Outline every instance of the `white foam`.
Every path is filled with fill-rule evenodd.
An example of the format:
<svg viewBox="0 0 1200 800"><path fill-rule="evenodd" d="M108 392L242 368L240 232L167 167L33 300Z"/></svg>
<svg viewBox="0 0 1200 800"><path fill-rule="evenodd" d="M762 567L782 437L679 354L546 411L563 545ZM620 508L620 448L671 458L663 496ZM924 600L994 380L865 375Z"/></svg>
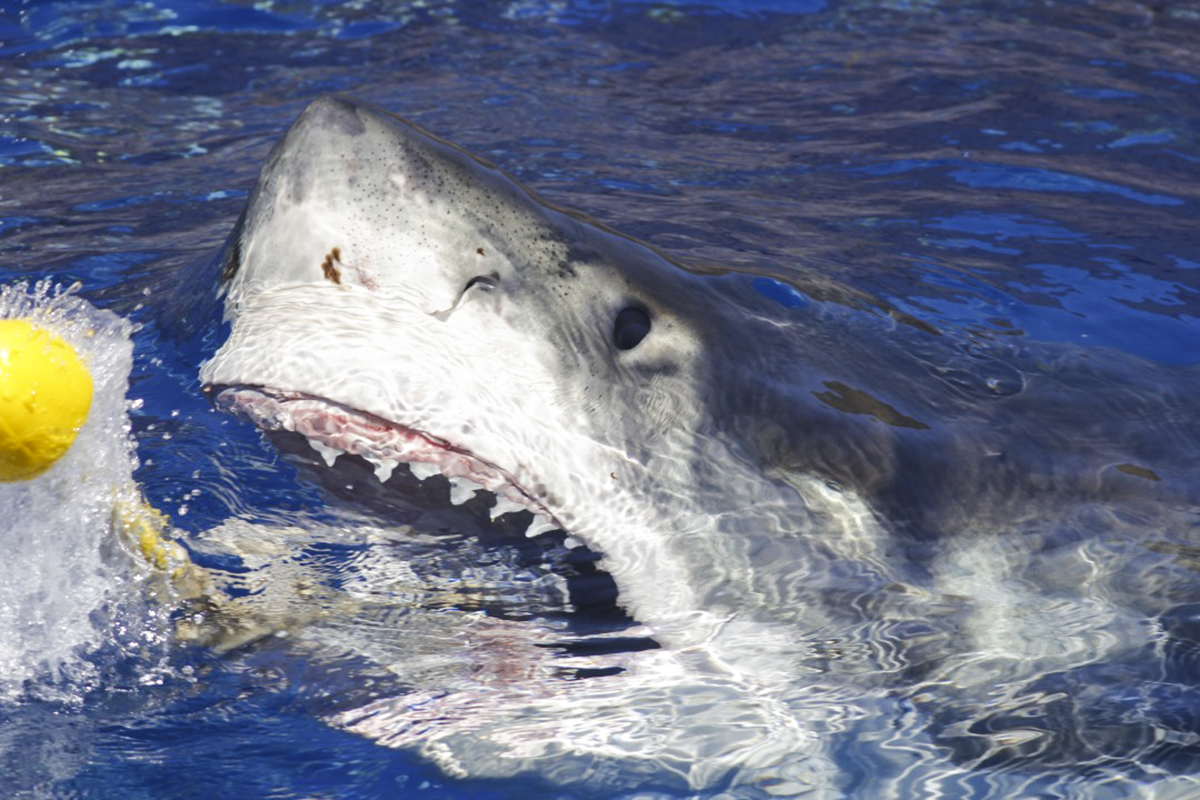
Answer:
<svg viewBox="0 0 1200 800"><path fill-rule="evenodd" d="M0 484L0 547L5 563L0 578L0 698L18 696L41 679L45 692L52 683L65 692L94 676L97 666L87 655L108 644L130 653L158 635L147 630L144 611L133 611L130 604L140 602L141 592L132 587L134 564L112 546L114 501L138 499L130 477L136 464L127 415L126 395L132 362L131 324L109 312L97 310L69 292L52 291L45 281L31 291L25 283L0 288L0 318L25 318L52 330L78 350L93 377L94 392L90 413L75 443L59 461L38 477L22 482Z"/></svg>

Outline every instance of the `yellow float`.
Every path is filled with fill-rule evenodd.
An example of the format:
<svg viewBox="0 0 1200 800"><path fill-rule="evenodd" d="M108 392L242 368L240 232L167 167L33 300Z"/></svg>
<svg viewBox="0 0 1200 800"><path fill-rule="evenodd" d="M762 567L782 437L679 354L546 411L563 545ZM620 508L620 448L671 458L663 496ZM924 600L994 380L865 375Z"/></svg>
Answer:
<svg viewBox="0 0 1200 800"><path fill-rule="evenodd" d="M0 481L12 482L33 478L44 472L67 452L86 420L92 399L93 389L91 376L83 360L71 345L47 329L20 318L0 319Z"/></svg>

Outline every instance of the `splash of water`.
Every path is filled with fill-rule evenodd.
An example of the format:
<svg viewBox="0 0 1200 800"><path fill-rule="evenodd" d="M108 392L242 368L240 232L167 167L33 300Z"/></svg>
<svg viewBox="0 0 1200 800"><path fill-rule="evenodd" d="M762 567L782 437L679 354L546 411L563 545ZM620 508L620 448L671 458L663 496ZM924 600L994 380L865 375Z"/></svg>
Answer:
<svg viewBox="0 0 1200 800"><path fill-rule="evenodd" d="M136 463L127 410L128 376L132 366L132 324L110 312L96 309L69 289L64 291L43 281L31 289L25 283L0 288L0 318L21 317L55 332L80 353L94 381L94 396L88 418L70 450L44 473L28 481L0 484L0 548L5 562L0 572L0 700L12 700L29 693L70 700L95 683L106 659L145 653L163 640L161 626L148 611L137 587L141 566L127 551L115 532L114 507L137 500L131 476Z"/></svg>

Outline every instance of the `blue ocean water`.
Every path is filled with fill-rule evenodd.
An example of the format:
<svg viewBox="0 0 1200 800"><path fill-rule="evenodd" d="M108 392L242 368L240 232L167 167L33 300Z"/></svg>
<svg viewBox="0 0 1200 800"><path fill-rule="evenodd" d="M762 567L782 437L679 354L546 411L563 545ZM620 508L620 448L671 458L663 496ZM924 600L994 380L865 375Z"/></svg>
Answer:
<svg viewBox="0 0 1200 800"><path fill-rule="evenodd" d="M139 324L130 394L143 490L183 533L197 536L236 515L287 522L322 517L325 501L255 430L213 409L198 389L197 366L224 334L208 268L238 215L268 150L308 100L341 91L394 111L500 165L553 203L577 208L697 269L755 272L782 316L813 296L929 326L965 349L997 341L1066 343L1100 354L1115 349L1171 370L1200 361L1200 3L881 0L674 2L479 2L128 0L0 1L0 264L4 283L45 278L82 285L82 296ZM352 654L334 666L278 647L245 652L190 649L171 656L174 673L148 679L138 665L93 654L108 670L101 681L72 686L69 700L37 690L0 706L0 795L18 797L519 797L561 793L537 775L500 780L453 779L416 751L386 749L321 721L363 672ZM1192 719L1200 712L1194 682L1175 680L1157 712ZM1028 784L1048 796L1070 796L1073 767L1055 763ZM1153 764L1166 773L1200 770L1194 743L1186 739ZM1093 684L1118 717L1146 697L1117 702L1123 679L1096 668ZM958 797L990 796L988 764L960 784ZM499 566L538 557L501 546L490 552ZM848 747L845 771L865 777L873 766ZM330 544L320 558L350 558L353 544ZM1130 780L1150 782L1156 773L1140 763ZM596 628L626 625L597 612ZM648 778L646 791L680 792ZM1095 796L1123 796L1125 783Z"/></svg>

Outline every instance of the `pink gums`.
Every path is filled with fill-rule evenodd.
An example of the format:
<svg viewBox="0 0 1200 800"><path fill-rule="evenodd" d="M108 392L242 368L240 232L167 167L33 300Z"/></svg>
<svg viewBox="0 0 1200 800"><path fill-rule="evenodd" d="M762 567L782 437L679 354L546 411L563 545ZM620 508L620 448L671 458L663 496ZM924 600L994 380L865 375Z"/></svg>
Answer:
<svg viewBox="0 0 1200 800"><path fill-rule="evenodd" d="M398 463L425 463L435 466L446 478L465 478L502 497L557 523L553 514L521 488L507 472L437 438L394 422L323 399L297 392L274 391L266 388L234 387L222 390L217 397L217 403L224 408L245 417L264 430L282 430L295 432L330 449L361 456L374 463L392 466Z"/></svg>

